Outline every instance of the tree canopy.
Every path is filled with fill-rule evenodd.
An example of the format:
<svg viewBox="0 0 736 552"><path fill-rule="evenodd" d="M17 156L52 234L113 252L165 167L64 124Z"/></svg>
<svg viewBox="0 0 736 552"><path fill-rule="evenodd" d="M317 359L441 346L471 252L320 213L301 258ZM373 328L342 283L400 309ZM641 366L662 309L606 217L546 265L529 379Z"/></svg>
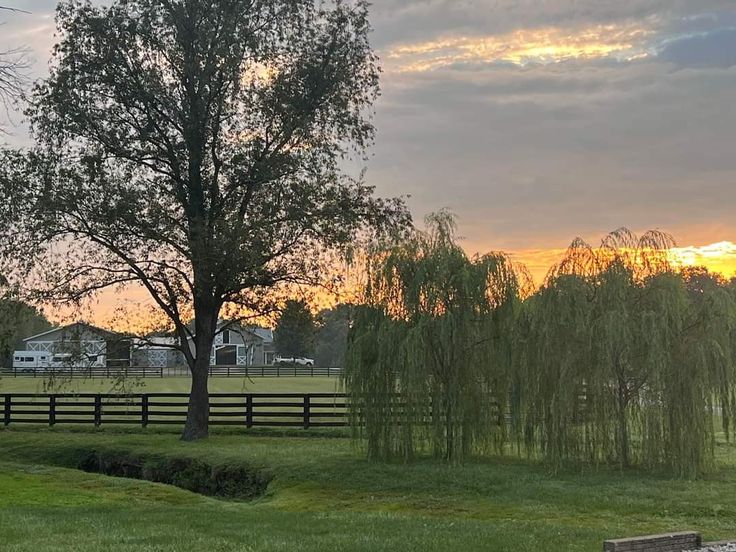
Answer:
<svg viewBox="0 0 736 552"><path fill-rule="evenodd" d="M21 96L28 82L27 72L29 65L27 50L21 46L17 46L6 50L0 51L0 106L8 113L16 102ZM0 6L0 12L21 12L21 10L5 6Z"/></svg>
<svg viewBox="0 0 736 552"><path fill-rule="evenodd" d="M505 415L508 397L503 391L509 387L511 350L520 292L519 280L508 257L495 253L469 258L457 243L454 216L446 212L439 212L426 218L427 232L416 231L409 239L390 249L378 251L370 264L363 305L357 309L350 333L345 375L346 388L354 394L353 413L358 429L367 439L369 455L375 458L398 456L409 458L424 447L450 462L461 461L467 454L490 448L500 451L506 439Z"/></svg>
<svg viewBox="0 0 736 552"><path fill-rule="evenodd" d="M304 300L292 300L286 301L278 319L274 333L274 342L277 353L283 357L311 357L314 353L314 344L316 328L314 317L308 305Z"/></svg>
<svg viewBox="0 0 736 552"><path fill-rule="evenodd" d="M713 427L714 399L725 405L724 422L729 424L728 398L735 382L731 357L734 304L720 286L695 285L688 272L680 273L669 263L672 238L660 232L649 232L639 237L624 229L609 234L596 249L576 239L561 262L551 270L543 287L526 305L524 331L520 334L523 356L519 360L520 387L526 395L520 415L525 421L527 446L539 446L548 462L557 467L568 461L615 462L627 467L633 463L665 468L680 475L694 475L708 468L713 458Z"/></svg>

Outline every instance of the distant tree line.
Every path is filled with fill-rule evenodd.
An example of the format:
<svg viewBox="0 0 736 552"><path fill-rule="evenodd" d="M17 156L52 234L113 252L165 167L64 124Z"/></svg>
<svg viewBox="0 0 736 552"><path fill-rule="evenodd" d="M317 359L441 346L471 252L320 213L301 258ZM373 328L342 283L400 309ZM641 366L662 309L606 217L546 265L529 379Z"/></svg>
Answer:
<svg viewBox="0 0 736 552"><path fill-rule="evenodd" d="M409 458L425 450L454 463L481 453L538 455L555 469L579 463L637 465L690 478L713 467L717 422L727 437L733 436L736 407L736 280L727 281L703 268L678 269L670 263L671 238L662 232L648 232L639 238L623 228L607 236L597 248L576 239L537 291L530 288L526 274L501 253L469 258L456 242L453 216L443 212L428 218L428 229L399 244L374 251L361 306L356 308L348 340L346 387L356 398L352 406L356 435L365 439L371 458Z"/></svg>
<svg viewBox="0 0 736 552"><path fill-rule="evenodd" d="M13 352L21 348L22 339L45 331L53 327L41 311L25 303L7 297L0 300L0 368L12 366Z"/></svg>

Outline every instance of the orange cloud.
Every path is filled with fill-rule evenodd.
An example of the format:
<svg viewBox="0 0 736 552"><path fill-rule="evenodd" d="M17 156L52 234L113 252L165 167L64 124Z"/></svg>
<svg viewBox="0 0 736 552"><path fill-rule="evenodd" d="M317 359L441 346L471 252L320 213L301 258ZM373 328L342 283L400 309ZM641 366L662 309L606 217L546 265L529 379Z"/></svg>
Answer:
<svg viewBox="0 0 736 552"><path fill-rule="evenodd" d="M458 63L501 62L522 66L531 63L554 63L572 59L590 59L613 57L629 60L647 56L646 39L655 33L654 29L637 23L618 25L598 25L577 29L554 27L531 29L521 29L510 33L489 36L453 37L397 46L389 50L384 55L386 70L396 72L423 72Z"/></svg>

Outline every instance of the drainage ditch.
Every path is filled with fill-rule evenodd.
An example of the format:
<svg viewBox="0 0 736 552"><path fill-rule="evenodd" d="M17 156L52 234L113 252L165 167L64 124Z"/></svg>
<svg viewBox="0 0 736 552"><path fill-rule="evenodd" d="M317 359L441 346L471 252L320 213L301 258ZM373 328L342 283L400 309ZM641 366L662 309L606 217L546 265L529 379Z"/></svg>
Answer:
<svg viewBox="0 0 736 552"><path fill-rule="evenodd" d="M242 465L230 466L218 466L197 459L169 457L153 455L138 455L108 451L89 451L76 467L86 472L143 480L171 485L204 495L239 500L251 500L264 495L273 476L267 472Z"/></svg>

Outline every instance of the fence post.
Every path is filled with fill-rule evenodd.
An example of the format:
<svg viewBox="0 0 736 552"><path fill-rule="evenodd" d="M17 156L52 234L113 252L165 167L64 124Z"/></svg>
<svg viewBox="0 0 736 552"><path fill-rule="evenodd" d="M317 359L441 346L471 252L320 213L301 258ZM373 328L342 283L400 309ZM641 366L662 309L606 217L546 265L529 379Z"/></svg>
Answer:
<svg viewBox="0 0 736 552"><path fill-rule="evenodd" d="M261 369L261 376L264 377L265 375L265 366L262 366Z"/></svg>
<svg viewBox="0 0 736 552"><path fill-rule="evenodd" d="M11 423L11 407L12 395L6 393L4 403L4 425L7 426Z"/></svg>
<svg viewBox="0 0 736 552"><path fill-rule="evenodd" d="M96 393L94 401L94 423L95 427L99 427L101 424L102 410L101 395Z"/></svg>
<svg viewBox="0 0 736 552"><path fill-rule="evenodd" d="M327 368L327 377L330 377L330 365L328 365Z"/></svg>
<svg viewBox="0 0 736 552"><path fill-rule="evenodd" d="M56 422L56 396L52 394L53 395L49 395L49 415L48 422L49 426L54 426Z"/></svg>
<svg viewBox="0 0 736 552"><path fill-rule="evenodd" d="M226 370L227 370L227 374L226 377L230 378L230 366L228 363Z"/></svg>
<svg viewBox="0 0 736 552"><path fill-rule="evenodd" d="M253 425L253 394L247 394L246 399L246 428L251 428Z"/></svg>
<svg viewBox="0 0 736 552"><path fill-rule="evenodd" d="M297 365L295 362L294 367L294 377L298 376L297 375Z"/></svg>
<svg viewBox="0 0 736 552"><path fill-rule="evenodd" d="M143 394L141 397L141 424L143 428L146 428L148 424L149 414L148 394Z"/></svg>
<svg viewBox="0 0 736 552"><path fill-rule="evenodd" d="M314 377L314 367L313 363L310 367L311 375L311 377Z"/></svg>
<svg viewBox="0 0 736 552"><path fill-rule="evenodd" d="M303 426L305 430L310 428L310 395L305 393L303 401Z"/></svg>

